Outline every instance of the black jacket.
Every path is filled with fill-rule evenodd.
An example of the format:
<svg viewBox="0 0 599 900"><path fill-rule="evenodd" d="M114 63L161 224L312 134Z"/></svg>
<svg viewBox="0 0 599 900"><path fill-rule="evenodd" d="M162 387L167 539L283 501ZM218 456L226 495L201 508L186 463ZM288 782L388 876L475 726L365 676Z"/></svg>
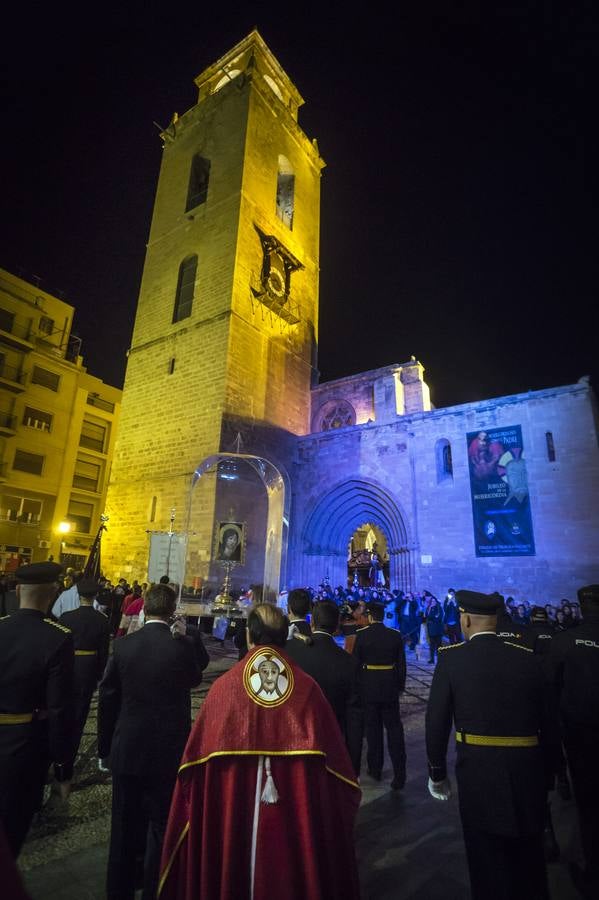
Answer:
<svg viewBox="0 0 599 900"><path fill-rule="evenodd" d="M430 774L434 781L446 777L446 757L448 740L452 726L466 737L466 742L458 742L456 772L459 790L460 813L465 824L492 834L507 836L530 836L543 830L548 775L554 771L557 751L557 737L550 712L549 695L539 659L527 648L505 642L492 633L473 636L470 641L441 648L431 687L426 717L426 741ZM540 742L537 746L482 746L467 742L467 735L486 737L537 737Z"/></svg>
<svg viewBox="0 0 599 900"><path fill-rule="evenodd" d="M174 777L191 728L191 708L190 689L200 683L202 675L192 639L185 637L173 638L167 624L150 622L133 634L117 640L99 689L98 724L98 754L102 759L110 755L111 769L117 774L163 774Z"/></svg>
<svg viewBox="0 0 599 900"><path fill-rule="evenodd" d="M39 756L62 764L69 757L73 717L73 673L74 659L73 640L70 630L41 613L30 609L21 609L0 621L0 713L7 715L19 715L35 713L35 721L8 725L0 728L0 767L3 757L17 755L23 758Z"/></svg>
<svg viewBox="0 0 599 900"><path fill-rule="evenodd" d="M584 623L567 630L555 634L550 644L549 654L545 657L547 674L559 695L561 713L565 724L583 726L599 729L599 614L585 617Z"/></svg>
<svg viewBox="0 0 599 900"><path fill-rule="evenodd" d="M397 701L400 692L404 690L406 675L406 666L404 644L400 632L395 629L386 627L381 621L357 630L353 653L360 666L360 680L363 703L391 703ZM387 668L371 668L382 666Z"/></svg>
<svg viewBox="0 0 599 900"><path fill-rule="evenodd" d="M333 637L325 632L315 632L309 642L295 636L286 642L285 653L316 681L332 707L347 744L354 768L358 775L361 749L363 724L362 717L362 707L359 689L359 666L355 658L337 645Z"/></svg>
<svg viewBox="0 0 599 900"><path fill-rule="evenodd" d="M108 657L110 634L110 629L107 617L90 606L83 605L76 609L66 612L60 617L59 622L70 629L73 636L75 652L75 676L77 681L93 684L93 689L104 673Z"/></svg>

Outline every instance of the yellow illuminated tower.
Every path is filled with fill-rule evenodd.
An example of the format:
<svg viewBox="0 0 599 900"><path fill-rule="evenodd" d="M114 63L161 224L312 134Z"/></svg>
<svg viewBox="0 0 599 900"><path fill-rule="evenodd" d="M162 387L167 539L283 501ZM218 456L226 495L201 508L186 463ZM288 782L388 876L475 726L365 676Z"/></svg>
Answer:
<svg viewBox="0 0 599 900"><path fill-rule="evenodd" d="M187 507L192 473L205 457L230 447L235 438L246 453L270 446L284 464L286 436L307 434L317 338L320 175L323 165L315 141L310 141L296 122L302 98L256 30L240 43L197 77L198 101L186 114L174 117L162 135L164 148L125 382L121 418L107 502L110 525L104 542L103 567L108 576L144 577L148 555L147 531L168 527L170 509L177 509L176 529ZM191 521L197 549L188 576L206 577L213 543L216 491L204 489Z"/></svg>

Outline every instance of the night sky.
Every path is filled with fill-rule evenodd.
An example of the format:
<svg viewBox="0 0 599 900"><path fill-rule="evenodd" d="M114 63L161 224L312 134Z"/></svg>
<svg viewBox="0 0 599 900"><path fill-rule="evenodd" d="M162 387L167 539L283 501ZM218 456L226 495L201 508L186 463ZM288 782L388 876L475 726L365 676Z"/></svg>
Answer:
<svg viewBox="0 0 599 900"><path fill-rule="evenodd" d="M193 78L256 26L305 99L299 121L309 138L316 137L327 165L322 184L320 327L319 363L322 381L407 360L413 354L424 364L434 405L441 406L572 383L588 373L599 386L596 313L599 279L597 154L599 21L596 2L521 3L408 3L384 15L379 4L364 5L358 18L347 5L247 4L237 13L234 4L173 3L169 16L149 3L83 7L74 14L22 4L2 42L3 115L0 266L39 284L76 307L75 331L83 338L83 356L90 372L117 386L122 386L161 155L157 124L167 125L174 111L182 114L197 101Z"/></svg>

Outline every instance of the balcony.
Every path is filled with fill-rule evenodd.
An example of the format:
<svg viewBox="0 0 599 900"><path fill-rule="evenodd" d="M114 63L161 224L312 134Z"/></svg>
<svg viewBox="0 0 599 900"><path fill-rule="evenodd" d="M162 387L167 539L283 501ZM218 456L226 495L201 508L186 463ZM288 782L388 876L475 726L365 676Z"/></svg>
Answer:
<svg viewBox="0 0 599 900"><path fill-rule="evenodd" d="M16 417L4 411L0 411L0 436L11 437L16 434L17 421Z"/></svg>
<svg viewBox="0 0 599 900"><path fill-rule="evenodd" d="M0 359L0 387L11 391L15 393L20 393L25 390L25 373L21 370L13 366L7 364Z"/></svg>
<svg viewBox="0 0 599 900"><path fill-rule="evenodd" d="M23 351L29 351L34 349L31 321L21 320L16 317L6 313L0 309L0 343L15 349Z"/></svg>
<svg viewBox="0 0 599 900"><path fill-rule="evenodd" d="M111 402L107 401L103 399L97 394L93 393L89 393L87 399L87 404L101 409L110 413L114 413L115 408L115 404Z"/></svg>

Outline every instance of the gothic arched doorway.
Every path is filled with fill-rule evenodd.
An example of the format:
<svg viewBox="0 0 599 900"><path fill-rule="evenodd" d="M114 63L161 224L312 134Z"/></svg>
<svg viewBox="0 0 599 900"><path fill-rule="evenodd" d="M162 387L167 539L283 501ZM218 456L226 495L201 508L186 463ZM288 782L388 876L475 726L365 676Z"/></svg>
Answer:
<svg viewBox="0 0 599 900"><path fill-rule="evenodd" d="M386 489L374 481L359 479L350 479L335 486L316 503L306 518L302 534L301 547L302 557L300 561L302 584L319 584L327 575L332 585L345 584L347 578L348 546L354 534L366 523L373 524L385 540L389 561L389 573L390 589L410 590L413 586L414 570L412 549L407 519L398 500Z"/></svg>

